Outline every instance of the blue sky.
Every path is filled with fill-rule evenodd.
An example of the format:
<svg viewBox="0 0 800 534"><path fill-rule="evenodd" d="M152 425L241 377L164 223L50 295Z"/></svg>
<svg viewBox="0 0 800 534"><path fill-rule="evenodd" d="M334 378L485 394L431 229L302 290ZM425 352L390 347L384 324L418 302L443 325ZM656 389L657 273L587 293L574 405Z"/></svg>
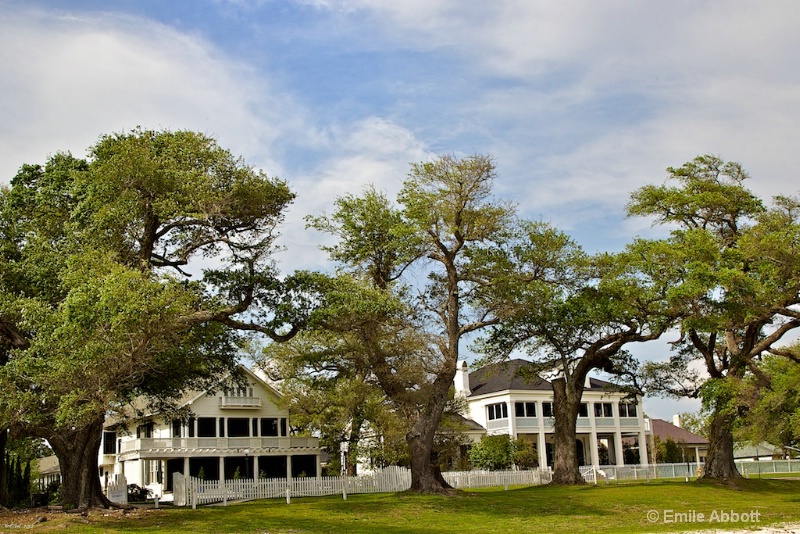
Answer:
<svg viewBox="0 0 800 534"><path fill-rule="evenodd" d="M52 152L67 149L80 156L100 135L141 125L148 128L194 129L210 134L251 164L288 181L298 194L283 231L282 269L325 268L325 256L316 249L321 237L304 229L303 216L329 210L335 197L372 183L393 195L412 163L439 153L491 153L498 163L497 194L517 202L523 215L550 221L571 234L589 251L619 249L635 235L654 233L647 220L625 220L623 212L629 193L643 184L662 182L666 166L682 164L702 152L741 162L754 176L749 186L761 195L796 194L800 123L800 3L793 1L690 1L500 0L489 2L446 0L72 0L0 0L0 181L7 182L22 163L42 162Z"/></svg>

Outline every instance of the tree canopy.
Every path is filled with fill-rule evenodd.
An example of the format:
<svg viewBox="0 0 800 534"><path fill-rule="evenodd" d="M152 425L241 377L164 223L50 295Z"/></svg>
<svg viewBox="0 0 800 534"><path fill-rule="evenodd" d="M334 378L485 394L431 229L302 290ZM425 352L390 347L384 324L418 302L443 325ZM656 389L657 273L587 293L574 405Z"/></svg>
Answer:
<svg viewBox="0 0 800 534"><path fill-rule="evenodd" d="M634 193L628 208L630 215L653 216L658 223L673 227L670 237L653 245L661 252L651 260L670 284L669 299L680 311L680 339L673 344L674 352L667 363L648 363L645 369L654 390L676 395L700 397L712 415L709 427L710 446L704 478L739 477L733 462L733 439L731 431L742 408L736 401L737 384L749 373L760 374L759 359L762 354L770 352L793 358L792 354L778 347L777 343L790 331L800 326L800 312L795 308L800 300L800 203L794 198L776 197L770 207L743 186L748 176L739 164L723 161L713 156L700 156L681 167L668 169L669 179L677 185L645 186ZM702 364L702 371L698 371L695 362Z"/></svg>
<svg viewBox="0 0 800 534"><path fill-rule="evenodd" d="M201 133L139 130L104 136L90 149L88 161L58 152L43 165L24 165L8 187L0 190L0 295L0 311L4 332L4 364L0 369L0 421L19 433L47 439L59 458L64 482L63 495L67 506L109 505L100 492L96 461L105 415L117 412L134 397L143 396L162 409L181 391L216 379L235 364L236 336L233 330L257 331L279 340L291 337L303 321L302 275L280 279L269 257L277 228L293 195L285 183L256 171ZM213 258L217 267L190 278L191 261Z"/></svg>

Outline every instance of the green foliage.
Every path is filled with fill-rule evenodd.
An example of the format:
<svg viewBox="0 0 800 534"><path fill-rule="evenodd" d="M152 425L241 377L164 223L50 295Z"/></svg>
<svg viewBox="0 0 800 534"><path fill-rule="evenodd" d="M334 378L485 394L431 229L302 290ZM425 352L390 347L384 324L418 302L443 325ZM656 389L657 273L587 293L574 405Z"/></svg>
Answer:
<svg viewBox="0 0 800 534"><path fill-rule="evenodd" d="M5 333L9 325L25 339L7 354L3 337L3 360L0 369L0 426L49 440L57 455L83 458L83 451L67 452L76 444L75 433L101 431L97 423L109 414L120 416L133 397L141 396L155 409L166 409L185 389L209 386L236 363L237 330L257 331L279 340L291 337L302 324L311 304L302 296L310 276L302 273L279 280L269 255L284 210L294 197L285 183L256 171L200 133L140 130L104 136L89 150L89 162L58 153L43 165L25 165L0 194L0 318ZM198 258L216 258L220 268L206 272L197 280L189 283L184 268Z"/></svg>
<svg viewBox="0 0 800 534"><path fill-rule="evenodd" d="M758 444L765 441L779 447L787 446L800 448L800 363L779 356L767 356L759 368L760 374L752 374L744 382L739 392L739 402L749 408L737 427L736 435L740 440ZM789 349L796 354L800 347L796 344Z"/></svg>
<svg viewBox="0 0 800 534"><path fill-rule="evenodd" d="M128 502L146 502L147 500L152 498L153 493L150 489L145 487L141 487L135 484L128 484L127 488L128 498Z"/></svg>
<svg viewBox="0 0 800 534"><path fill-rule="evenodd" d="M522 468L532 468L538 465L536 450L535 446L529 441L519 438L514 440L507 434L493 435L484 436L479 442L472 444L469 454L472 466L479 469L498 470L508 469L514 466Z"/></svg>
<svg viewBox="0 0 800 534"><path fill-rule="evenodd" d="M748 409L747 402L739 393L748 370L758 374L759 358L767 352L782 352L775 346L786 334L800 325L796 309L800 301L800 216L798 199L777 196L770 207L743 186L747 175L738 164L725 162L713 156L701 156L681 167L667 169L675 185L645 186L632 195L628 214L653 216L658 223L673 225L671 236L648 247L660 253L650 256L669 285L667 297L673 308L680 311L679 322L681 335L668 362L646 364L642 375L651 391L678 396L702 397L704 410L711 414L709 429L710 448L704 478L725 478L738 476L733 462L731 430L736 426L736 419Z"/></svg>
<svg viewBox="0 0 800 534"><path fill-rule="evenodd" d="M679 463L686 460L685 451L671 438L667 438L664 442L655 437L656 451L656 461L659 463Z"/></svg>
<svg viewBox="0 0 800 534"><path fill-rule="evenodd" d="M681 427L701 437L708 438L708 426L711 413L702 410L696 413L686 412L679 414L681 425Z"/></svg>

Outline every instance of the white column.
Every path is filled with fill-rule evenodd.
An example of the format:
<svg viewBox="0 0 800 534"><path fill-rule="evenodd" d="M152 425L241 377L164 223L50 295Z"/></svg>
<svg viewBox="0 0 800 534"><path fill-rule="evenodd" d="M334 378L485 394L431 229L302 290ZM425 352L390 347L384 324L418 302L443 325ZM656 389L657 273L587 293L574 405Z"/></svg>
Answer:
<svg viewBox="0 0 800 534"><path fill-rule="evenodd" d="M183 473L182 473L185 477L189 477L190 476L190 472L189 457L187 456L188 457L184 457L183 468Z"/></svg>
<svg viewBox="0 0 800 534"><path fill-rule="evenodd" d="M590 445L591 463L596 469L599 465L599 457L598 438L596 430L593 427L590 433L590 438L591 442ZM594 426L594 423L591 424Z"/></svg>
<svg viewBox="0 0 800 534"><path fill-rule="evenodd" d="M514 402L510 399L507 404L508 404L509 414L509 434L511 438L515 439L517 438L516 415Z"/></svg>
<svg viewBox="0 0 800 534"><path fill-rule="evenodd" d="M225 458L224 456L220 456L219 461L219 480L224 482L225 478Z"/></svg>
<svg viewBox="0 0 800 534"><path fill-rule="evenodd" d="M639 433L639 453L640 463L643 467L647 467L649 464L648 460L647 447L647 443L646 434L643 428Z"/></svg>
<svg viewBox="0 0 800 534"><path fill-rule="evenodd" d="M541 428L537 436L537 447L539 458L539 465L542 469L547 467L546 442L545 438L545 434Z"/></svg>
<svg viewBox="0 0 800 534"><path fill-rule="evenodd" d="M616 464L618 466L623 466L624 464L623 447L622 442L621 431L615 431L614 434L615 458Z"/></svg>
<svg viewBox="0 0 800 534"><path fill-rule="evenodd" d="M287 460L286 464L287 472L287 480L291 479L292 477L292 458L291 454L286 456Z"/></svg>

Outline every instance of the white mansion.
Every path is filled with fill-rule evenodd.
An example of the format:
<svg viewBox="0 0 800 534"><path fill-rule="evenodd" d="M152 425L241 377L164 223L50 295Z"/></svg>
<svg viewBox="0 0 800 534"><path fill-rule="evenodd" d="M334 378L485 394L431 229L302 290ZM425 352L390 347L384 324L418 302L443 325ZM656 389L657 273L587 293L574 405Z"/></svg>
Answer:
<svg viewBox="0 0 800 534"><path fill-rule="evenodd" d="M515 438L528 439L537 445L540 466L553 465L553 391L550 383L540 377L530 380L520 377L517 372L519 368L530 364L527 360L515 359L505 363L488 365L470 373L466 361L459 362L454 382L456 393L466 396L469 412L467 416L485 428L488 434L507 434ZM647 465L646 443L650 434L649 421L643 418L640 397L633 398L627 393L610 383L593 378L587 378L576 426L579 465L624 465L625 461L623 452L627 445L634 458L639 457L633 463Z"/></svg>
<svg viewBox="0 0 800 534"><path fill-rule="evenodd" d="M320 472L320 450L317 438L292 436L288 422L288 410L279 403L280 395L277 391L251 371L242 367L247 384L228 385L215 391L198 392L186 396L181 403L195 415L187 420L166 420L158 414L147 416L133 427L123 428L111 421L107 422L100 451L99 466L104 487L118 475L124 474L127 483L149 488L157 495L172 491L173 475L177 472L213 480L240 478L279 478L303 476L317 476Z"/></svg>

